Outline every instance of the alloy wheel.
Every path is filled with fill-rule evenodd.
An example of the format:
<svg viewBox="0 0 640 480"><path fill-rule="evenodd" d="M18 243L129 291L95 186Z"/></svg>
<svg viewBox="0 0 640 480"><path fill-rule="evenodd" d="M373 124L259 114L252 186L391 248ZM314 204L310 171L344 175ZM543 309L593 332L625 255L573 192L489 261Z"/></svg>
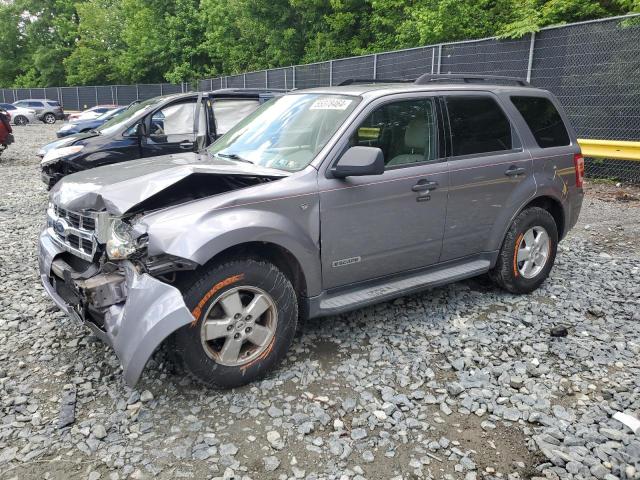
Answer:
<svg viewBox="0 0 640 480"><path fill-rule="evenodd" d="M56 119L54 115L50 113L49 113L44 116L44 122L47 124L54 124L56 121Z"/></svg>
<svg viewBox="0 0 640 480"><path fill-rule="evenodd" d="M205 313L200 332L202 344L207 355L217 363L228 366L239 366L249 363L260 356L269 346L275 334L278 319L276 305L271 296L262 289L251 286L239 286L223 293L212 303Z"/></svg>
<svg viewBox="0 0 640 480"><path fill-rule="evenodd" d="M550 254L550 238L546 230L542 227L538 226L534 226L526 231L520 238L517 248L516 264L519 272L522 277L529 279L536 277L542 271L546 264Z"/></svg>

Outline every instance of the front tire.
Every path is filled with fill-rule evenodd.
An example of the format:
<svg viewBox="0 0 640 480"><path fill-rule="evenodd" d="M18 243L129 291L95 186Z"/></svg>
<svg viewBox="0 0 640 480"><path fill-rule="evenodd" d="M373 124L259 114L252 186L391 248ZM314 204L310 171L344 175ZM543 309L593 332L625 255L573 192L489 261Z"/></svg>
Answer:
<svg viewBox="0 0 640 480"><path fill-rule="evenodd" d="M178 330L175 336L176 353L188 371L202 383L215 388L233 388L249 383L262 377L283 359L295 335L298 316L298 306L296 292L288 279L277 267L266 261L244 258L213 266L203 271L192 285L183 292L185 302L195 318L194 322Z"/></svg>
<svg viewBox="0 0 640 480"><path fill-rule="evenodd" d="M553 217L548 211L538 207L530 207L520 213L513 221L504 239L495 267L489 274L497 285L510 292L520 294L532 292L540 286L548 276L553 265L557 251L558 237L557 226Z"/></svg>
<svg viewBox="0 0 640 480"><path fill-rule="evenodd" d="M23 126L28 124L30 122L29 121L26 117L22 115L17 115L14 120L14 124L18 126Z"/></svg>
<svg viewBox="0 0 640 480"><path fill-rule="evenodd" d="M43 122L46 124L54 124L56 123L56 119L55 115L51 113L46 113L43 118Z"/></svg>

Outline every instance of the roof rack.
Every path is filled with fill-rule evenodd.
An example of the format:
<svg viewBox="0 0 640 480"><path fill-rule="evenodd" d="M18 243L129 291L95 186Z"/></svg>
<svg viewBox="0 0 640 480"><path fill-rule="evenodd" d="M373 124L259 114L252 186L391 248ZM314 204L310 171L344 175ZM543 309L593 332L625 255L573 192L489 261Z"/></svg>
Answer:
<svg viewBox="0 0 640 480"><path fill-rule="evenodd" d="M364 84L387 83L411 83L413 80L397 79L359 79L356 78L352 79L347 79L337 85L340 86L344 86L356 84Z"/></svg>
<svg viewBox="0 0 640 480"><path fill-rule="evenodd" d="M424 74L416 79L413 83L421 85L433 82L445 82L456 81L464 83L480 83L484 82L491 83L499 83L514 84L520 86L531 86L531 84L524 79L516 77L485 75L463 74Z"/></svg>

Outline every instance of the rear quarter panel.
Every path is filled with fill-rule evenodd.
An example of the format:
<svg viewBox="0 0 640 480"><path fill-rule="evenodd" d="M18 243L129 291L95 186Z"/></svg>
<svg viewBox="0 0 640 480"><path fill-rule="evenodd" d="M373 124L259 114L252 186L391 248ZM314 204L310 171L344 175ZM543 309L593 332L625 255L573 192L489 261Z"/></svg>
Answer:
<svg viewBox="0 0 640 480"><path fill-rule="evenodd" d="M574 226L577 221L580 211L584 194L583 189L576 186L576 176L574 161L574 155L580 153L576 134L564 110L556 97L549 92L537 89L533 89L529 92L518 91L517 95L535 96L547 98L553 103L562 118L570 139L570 144L565 146L546 148L540 148L524 119L509 99L509 95L516 95L516 93L502 93L503 101L509 108L515 121L519 126L522 138L533 159L533 170L536 187L535 198L542 197L550 197L562 205L564 217L563 237Z"/></svg>

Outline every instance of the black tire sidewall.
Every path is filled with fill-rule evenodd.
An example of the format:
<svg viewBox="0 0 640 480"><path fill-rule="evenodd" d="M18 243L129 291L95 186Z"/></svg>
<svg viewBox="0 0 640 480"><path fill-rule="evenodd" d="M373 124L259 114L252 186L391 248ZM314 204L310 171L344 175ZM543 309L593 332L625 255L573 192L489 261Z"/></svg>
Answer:
<svg viewBox="0 0 640 480"><path fill-rule="evenodd" d="M557 251L558 239L558 233L555 221L550 213L541 208L531 207L520 213L513 222L504 240L494 272L494 277L502 287L513 293L529 293L539 287L548 276L554 264ZM534 278L525 278L518 271L515 260L521 236L532 227L541 227L545 229L550 239L550 252L544 267Z"/></svg>
<svg viewBox="0 0 640 480"><path fill-rule="evenodd" d="M222 265L213 267L204 272L194 284L184 291L185 302L196 318L192 324L183 327L176 332L175 339L176 354L180 357L186 369L200 381L210 386L220 388L230 388L240 386L260 378L278 364L285 355L294 337L297 325L298 309L296 294L289 280L273 265L267 262L249 259L228 262ZM270 295L276 304L278 318L275 335L269 347L256 359L244 366L227 366L216 363L205 351L201 341L201 327L208 307L227 291L242 285L258 287ZM205 302L201 303L206 296L210 296Z"/></svg>

